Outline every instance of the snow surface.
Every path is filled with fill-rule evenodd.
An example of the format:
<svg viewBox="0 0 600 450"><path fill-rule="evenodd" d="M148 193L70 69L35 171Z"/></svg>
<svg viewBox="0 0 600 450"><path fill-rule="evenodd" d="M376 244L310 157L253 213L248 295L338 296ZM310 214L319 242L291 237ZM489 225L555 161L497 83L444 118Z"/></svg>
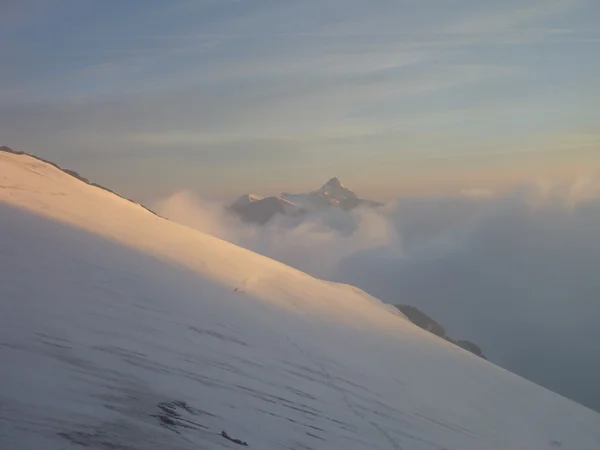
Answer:
<svg viewBox="0 0 600 450"><path fill-rule="evenodd" d="M153 215L142 207L80 181L30 156L0 153L0 450L80 449L159 450L242 448L220 436L221 430L257 449L528 450L544 449L595 450L600 449L600 415L495 366L410 324L402 315L354 287L321 281L267 258Z"/></svg>

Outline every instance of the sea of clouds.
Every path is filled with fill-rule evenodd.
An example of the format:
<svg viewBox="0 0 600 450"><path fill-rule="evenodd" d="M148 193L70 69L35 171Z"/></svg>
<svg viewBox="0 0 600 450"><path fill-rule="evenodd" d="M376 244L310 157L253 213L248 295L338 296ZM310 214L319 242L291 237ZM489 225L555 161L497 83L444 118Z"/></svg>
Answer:
<svg viewBox="0 0 600 450"><path fill-rule="evenodd" d="M443 324L452 337L475 341L493 362L600 411L600 269L600 184L590 179L581 179L567 185L538 183L520 187L500 195L478 190L447 197L402 197L380 208L355 210L351 212L332 210L299 218L278 216L265 226L246 225L226 212L223 205L204 201L187 192L180 192L154 205L161 215L268 256L321 278L353 284L389 303L413 304Z"/></svg>

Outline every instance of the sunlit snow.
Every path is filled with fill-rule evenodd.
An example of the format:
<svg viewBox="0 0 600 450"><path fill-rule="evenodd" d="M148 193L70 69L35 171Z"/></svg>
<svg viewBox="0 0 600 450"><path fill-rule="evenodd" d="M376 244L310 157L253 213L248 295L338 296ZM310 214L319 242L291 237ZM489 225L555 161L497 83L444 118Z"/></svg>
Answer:
<svg viewBox="0 0 600 450"><path fill-rule="evenodd" d="M0 449L96 449L143 450L243 448L222 436L222 432L254 449L529 450L542 449L597 450L600 446L600 415L548 391L416 328L397 312L356 288L317 280L294 269L199 232L168 221L116 195L84 183L33 157L0 152Z"/></svg>

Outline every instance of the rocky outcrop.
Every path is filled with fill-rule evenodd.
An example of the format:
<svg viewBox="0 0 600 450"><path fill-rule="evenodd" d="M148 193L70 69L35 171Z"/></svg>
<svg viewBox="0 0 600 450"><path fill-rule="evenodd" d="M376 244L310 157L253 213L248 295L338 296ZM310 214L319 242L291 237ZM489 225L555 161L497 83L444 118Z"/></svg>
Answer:
<svg viewBox="0 0 600 450"><path fill-rule="evenodd" d="M487 359L480 347L468 340L456 340L447 335L444 327L432 318L414 306L408 305L393 305L398 309L413 323L421 328L426 330L437 336L446 340L484 359Z"/></svg>
<svg viewBox="0 0 600 450"><path fill-rule="evenodd" d="M277 214L291 215L295 213L298 214L302 211L286 200L279 197L268 197L260 199L254 200L244 203L239 200L233 205L229 209L235 213L245 221L262 225L266 223Z"/></svg>

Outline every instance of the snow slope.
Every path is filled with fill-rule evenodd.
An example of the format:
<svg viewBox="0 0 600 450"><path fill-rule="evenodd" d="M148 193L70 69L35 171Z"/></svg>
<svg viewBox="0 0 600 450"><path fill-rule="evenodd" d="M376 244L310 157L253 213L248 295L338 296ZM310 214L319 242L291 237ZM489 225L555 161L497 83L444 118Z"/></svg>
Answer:
<svg viewBox="0 0 600 450"><path fill-rule="evenodd" d="M0 153L0 450L78 449L159 450L242 448L219 435L223 431L257 449L525 450L556 449L597 450L600 446L600 415L507 372L410 324L402 315L356 288L321 281L274 261L158 217L138 205L80 181L30 156Z"/></svg>

